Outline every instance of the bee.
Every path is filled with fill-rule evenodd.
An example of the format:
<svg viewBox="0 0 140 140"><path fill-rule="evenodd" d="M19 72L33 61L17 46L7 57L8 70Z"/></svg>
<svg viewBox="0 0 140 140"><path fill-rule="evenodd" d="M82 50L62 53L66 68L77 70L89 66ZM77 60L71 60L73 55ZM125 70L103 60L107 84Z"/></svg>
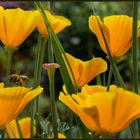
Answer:
<svg viewBox="0 0 140 140"><path fill-rule="evenodd" d="M28 77L24 75L12 74L8 76L8 79L10 83L15 83L21 86L28 80Z"/></svg>

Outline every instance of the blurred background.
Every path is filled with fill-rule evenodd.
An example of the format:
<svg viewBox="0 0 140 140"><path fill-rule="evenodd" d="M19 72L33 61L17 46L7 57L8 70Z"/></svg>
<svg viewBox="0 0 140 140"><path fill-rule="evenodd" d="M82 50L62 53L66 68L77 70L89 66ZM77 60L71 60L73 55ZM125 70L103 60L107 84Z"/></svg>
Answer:
<svg viewBox="0 0 140 140"><path fill-rule="evenodd" d="M72 23L72 25L66 28L58 34L60 40L66 52L71 54L76 57L85 61L90 59L94 56L98 57L102 57L104 59L108 62L108 60L105 53L101 50L96 37L89 29L88 24L88 17L93 14L92 8L91 6L91 2L51 2L51 12L57 15L61 15L67 17ZM23 44L18 47L17 51L14 52L12 63L12 67L11 74L14 73L28 75L29 79L25 84L25 86L32 86L33 78L33 73L35 62L35 51L37 43L38 33L36 29L24 42ZM126 14L132 16L132 12L133 6L132 2L125 1L121 2L122 1L116 2L111 2L92 2L97 16L98 14L102 18L106 16L117 14ZM116 60L117 65L122 75L124 80L128 86L128 89L132 89L132 82L133 84L132 75L132 61L131 59L132 53L130 48L130 51L124 56ZM48 79L47 72L43 70L41 80L41 84L45 89L43 94L40 98L40 112L43 117L47 117L50 111L49 102L49 84ZM63 82L60 75L59 70L56 70L55 79L55 85L56 99L58 110L59 116L62 121L67 121L69 118L69 111L59 102L57 100L59 93L62 89ZM6 8L13 8L20 7L25 10L35 9L33 1L31 2L24 2L0 2L0 5ZM6 69L7 55L1 44L0 51L0 81L6 81L7 77L5 77L6 73ZM42 2L45 9L47 9L47 2ZM89 83L90 84L96 84L96 78ZM45 64L47 61L47 48L45 57L44 62ZM108 71L106 71L105 75L108 76ZM139 11L139 20L140 18L140 9ZM112 83L114 80L112 77Z"/></svg>

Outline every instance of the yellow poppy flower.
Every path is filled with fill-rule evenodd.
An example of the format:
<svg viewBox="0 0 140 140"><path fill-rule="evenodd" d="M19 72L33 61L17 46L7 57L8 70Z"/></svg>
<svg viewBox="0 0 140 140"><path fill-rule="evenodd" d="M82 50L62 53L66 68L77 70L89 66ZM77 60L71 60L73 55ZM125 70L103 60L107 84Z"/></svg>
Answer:
<svg viewBox="0 0 140 140"><path fill-rule="evenodd" d="M39 16L37 12L33 11L25 11L19 8L15 9L9 9L3 10L1 11L0 22L0 39L7 49L8 48L15 48L19 46L31 33L37 26L38 24L38 20Z"/></svg>
<svg viewBox="0 0 140 140"><path fill-rule="evenodd" d="M106 71L107 69L107 63L101 58L95 58L95 57L90 60L86 61L85 62L79 59L78 59L67 53L66 52L66 56L70 64L70 66L73 72L77 86L80 88L84 85L91 81L94 78L101 73ZM73 84L74 86L74 82L71 74L69 68L68 70L68 66L66 63L67 68L71 78Z"/></svg>
<svg viewBox="0 0 140 140"><path fill-rule="evenodd" d="M19 114L30 101L42 92L43 88L39 87L38 87L35 89L28 88L24 87L9 87L3 88L3 84L0 84L0 101L1 105L0 110L0 128L6 127L4 126L9 123L19 115Z"/></svg>
<svg viewBox="0 0 140 140"><path fill-rule="evenodd" d="M105 53L107 53L106 46L100 29L101 26L101 28L103 32L109 48L110 50L110 52L113 57L117 57L121 56L127 52L130 48L132 45L132 17L130 17L126 15L112 15L114 16L109 16L104 18L102 22L99 16L90 16L89 19L89 27L92 32L97 36L98 41L100 45L100 46ZM138 22L138 31L137 36L140 36L140 22ZM100 23L100 27L99 26Z"/></svg>
<svg viewBox="0 0 140 140"><path fill-rule="evenodd" d="M30 138L30 127L31 119L29 117L25 117L27 118L24 118L20 120L19 121L20 128L22 133L23 138ZM13 121L6 125L6 130L8 134L9 138L20 138L19 131L18 133L18 128L16 122L16 120L13 120ZM36 135L36 128L34 125L34 135Z"/></svg>
<svg viewBox="0 0 140 140"><path fill-rule="evenodd" d="M62 92L61 92L59 96L59 100L60 100L79 116L81 120L88 129L102 135L112 135L122 130L128 126L132 121L139 117L140 117L140 96L132 92L125 90L114 85L110 85L110 89L107 93L106 91L106 87L100 86L91 86L85 85L82 89L80 93L76 94L72 94L71 96Z"/></svg>
<svg viewBox="0 0 140 140"><path fill-rule="evenodd" d="M62 16L53 15L48 11L45 12L49 22L50 22L51 27L52 27L55 32L55 33L59 33L61 31L66 27L71 25L70 19L69 21L67 18L66 18ZM42 36L47 38L48 36L48 32L46 27L42 16L40 14L40 24L39 22L37 29L38 27L38 30Z"/></svg>

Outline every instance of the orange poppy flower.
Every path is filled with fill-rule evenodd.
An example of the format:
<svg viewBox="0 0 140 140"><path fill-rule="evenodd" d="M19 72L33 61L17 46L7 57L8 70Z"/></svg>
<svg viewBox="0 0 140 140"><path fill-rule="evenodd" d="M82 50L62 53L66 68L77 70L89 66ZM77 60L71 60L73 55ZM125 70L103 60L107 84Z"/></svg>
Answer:
<svg viewBox="0 0 140 140"><path fill-rule="evenodd" d="M25 11L19 8L15 9L11 9L1 10L0 19L0 39L6 48L15 48L19 46L31 33L37 26L38 24L38 20L39 16L37 12L33 11Z"/></svg>
<svg viewBox="0 0 140 140"><path fill-rule="evenodd" d="M123 55L129 50L132 45L132 17L130 17L126 15L114 15L106 17L105 17L102 22L99 16L90 16L89 19L89 27L92 32L97 36L98 41L100 45L100 46L105 53L107 53L106 46L100 28L101 27L102 30L107 43L110 50L111 55L114 57L118 57ZM140 22L138 22L137 36L140 36ZM100 26L99 25L100 23Z"/></svg>
<svg viewBox="0 0 140 140"><path fill-rule="evenodd" d="M0 110L0 128L2 128L9 123L19 115L19 114L30 101L42 92L43 88L39 87L38 87L35 89L28 88L19 86L20 87L8 87L4 88L3 85L3 83L1 83L0 86L0 101L1 105Z"/></svg>
<svg viewBox="0 0 140 140"><path fill-rule="evenodd" d="M107 69L107 64L103 59L98 57L99 58L94 57L90 60L86 61L85 62L79 59L78 59L67 53L66 52L66 56L70 65L71 68L74 75L75 80L78 87L80 88L84 85L91 81L94 78L101 73L106 71ZM74 82L71 74L69 68L68 70L68 66L66 63L67 68L71 78L71 79L74 86Z"/></svg>
<svg viewBox="0 0 140 140"><path fill-rule="evenodd" d="M50 24L52 28L55 32L55 33L59 33L61 31L66 27L71 25L70 19L69 21L67 18L66 18L62 16L53 15L48 11L45 12L49 22L50 22ZM40 21L37 27L38 29L38 30L43 37L48 37L48 32L46 27L42 16L40 14Z"/></svg>
<svg viewBox="0 0 140 140"><path fill-rule="evenodd" d="M66 105L74 112L78 115L81 120L88 129L102 135L112 135L122 130L128 126L132 121L140 117L140 96L130 91L126 90L125 90L114 85L111 85L109 91L106 91L106 87L102 86L91 86L85 85L82 89L80 93L76 94L72 94L71 96L62 92L61 92L59 96L59 100L60 100Z"/></svg>

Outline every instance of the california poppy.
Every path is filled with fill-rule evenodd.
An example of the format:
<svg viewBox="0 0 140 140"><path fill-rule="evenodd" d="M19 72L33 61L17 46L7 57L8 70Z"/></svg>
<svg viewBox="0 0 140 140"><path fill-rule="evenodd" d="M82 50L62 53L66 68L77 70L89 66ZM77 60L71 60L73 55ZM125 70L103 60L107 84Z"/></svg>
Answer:
<svg viewBox="0 0 140 140"><path fill-rule="evenodd" d="M47 17L49 22L50 22L50 24L52 28L55 32L55 33L59 33L61 31L66 27L71 25L70 19L69 21L67 18L66 18L62 16L54 15L52 15L49 11L45 11ZM48 32L46 27L42 16L40 14L40 21L37 27L38 29L38 30L43 37L48 37Z"/></svg>
<svg viewBox="0 0 140 140"><path fill-rule="evenodd" d="M1 10L0 19L0 39L6 48L15 48L19 46L31 33L37 26L38 24L38 20L39 16L37 12L35 11L25 11L19 8L15 8L17 9L11 9Z"/></svg>
<svg viewBox="0 0 140 140"><path fill-rule="evenodd" d="M0 86L0 101L1 105L0 110L0 128L3 128L14 119L15 119L28 103L34 98L42 92L43 88L39 87L35 88L35 89L23 87L19 86L20 87L8 87L4 88L3 85L3 83L1 83Z"/></svg>
<svg viewBox="0 0 140 140"><path fill-rule="evenodd" d="M67 53L66 52L66 56L67 58L71 68L74 75L75 80L78 87L80 88L84 85L91 81L94 78L101 73L106 71L107 69L107 64L102 58L98 57L94 57L91 59L87 61L83 61L74 57L71 55ZM73 85L74 83L74 79L73 81L72 74L70 72L70 68L69 70L67 63L66 65L71 78Z"/></svg>
<svg viewBox="0 0 140 140"><path fill-rule="evenodd" d="M102 86L91 86L85 85L82 89L80 93L69 95L62 92L60 93L59 98L63 103L69 107L72 111L76 113L88 129L102 135L112 135L122 130L128 126L132 121L140 117L140 96L130 91L126 90L125 90L114 85L111 85L109 91L106 91L106 87Z"/></svg>
<svg viewBox="0 0 140 140"><path fill-rule="evenodd" d="M100 45L100 46L105 53L107 53L106 45L104 41L102 33L103 32L105 39L110 50L111 55L114 57L118 57L124 55L132 46L132 17L130 17L126 15L114 15L105 17L104 18L102 22L99 16L90 16L89 19L89 27L92 32L97 36L98 41ZM138 22L137 36L140 36L140 22ZM102 32L101 31L102 28Z"/></svg>

